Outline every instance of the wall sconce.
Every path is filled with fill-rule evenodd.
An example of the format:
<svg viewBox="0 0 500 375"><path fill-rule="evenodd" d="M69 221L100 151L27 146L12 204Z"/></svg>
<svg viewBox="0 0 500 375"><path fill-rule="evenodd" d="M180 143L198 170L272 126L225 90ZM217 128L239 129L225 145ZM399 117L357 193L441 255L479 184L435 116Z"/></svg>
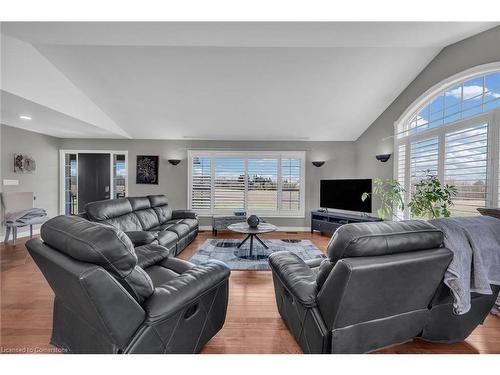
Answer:
<svg viewBox="0 0 500 375"><path fill-rule="evenodd" d="M182 161L179 159L168 159L168 161L171 165L175 166L179 164Z"/></svg>
<svg viewBox="0 0 500 375"><path fill-rule="evenodd" d="M391 155L392 154L378 154L380 155L376 155L376 159L381 162L386 162L390 159Z"/></svg>
<svg viewBox="0 0 500 375"><path fill-rule="evenodd" d="M312 164L316 167L320 167L324 165L325 163L325 161L312 161Z"/></svg>

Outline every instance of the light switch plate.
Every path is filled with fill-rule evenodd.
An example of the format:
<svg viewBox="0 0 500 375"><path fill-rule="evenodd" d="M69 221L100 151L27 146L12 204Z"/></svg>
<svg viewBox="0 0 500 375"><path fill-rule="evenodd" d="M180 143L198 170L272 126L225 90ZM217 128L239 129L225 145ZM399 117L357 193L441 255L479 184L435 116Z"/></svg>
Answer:
<svg viewBox="0 0 500 375"><path fill-rule="evenodd" d="M19 184L19 180L7 179L3 179L3 185L6 186L18 186Z"/></svg>

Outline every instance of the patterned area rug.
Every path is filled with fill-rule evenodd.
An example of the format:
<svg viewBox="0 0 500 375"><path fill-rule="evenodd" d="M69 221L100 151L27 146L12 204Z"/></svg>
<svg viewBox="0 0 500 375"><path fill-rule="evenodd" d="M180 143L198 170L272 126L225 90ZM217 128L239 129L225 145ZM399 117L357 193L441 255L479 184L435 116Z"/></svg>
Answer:
<svg viewBox="0 0 500 375"><path fill-rule="evenodd" d="M214 259L225 263L233 270L270 270L267 258L262 259L246 259L240 257L248 255L249 249L249 240L239 249L237 247L241 240L239 239L208 239L203 244L195 253L189 261L198 265ZM282 251L289 251L294 253L304 260L309 260L317 258L324 258L325 256L310 240L286 240L272 239L263 241L270 249L266 249L256 241L254 241L253 253L258 255L258 257L262 258L263 255L268 256L273 252Z"/></svg>

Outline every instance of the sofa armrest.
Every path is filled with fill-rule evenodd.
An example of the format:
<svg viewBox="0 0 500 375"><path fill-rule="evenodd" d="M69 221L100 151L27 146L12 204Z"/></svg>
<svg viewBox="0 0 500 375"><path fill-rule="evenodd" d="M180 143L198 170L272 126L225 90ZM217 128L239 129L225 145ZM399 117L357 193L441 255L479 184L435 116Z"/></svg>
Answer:
<svg viewBox="0 0 500 375"><path fill-rule="evenodd" d="M187 218L196 219L198 218L197 213L191 210L173 210L172 213L172 219L183 219Z"/></svg>
<svg viewBox="0 0 500 375"><path fill-rule="evenodd" d="M149 244L153 242L156 238L151 232L143 231L127 231L129 232L124 232L129 238L132 242L134 246L135 247L136 247Z"/></svg>
<svg viewBox="0 0 500 375"><path fill-rule="evenodd" d="M206 293L228 281L230 270L224 263L216 261L212 261L203 265L193 267L185 272L164 284L156 287L154 292L142 306L146 311L146 323L155 324L167 319L178 311L186 307Z"/></svg>
<svg viewBox="0 0 500 375"><path fill-rule="evenodd" d="M309 266L300 258L297 255L287 251L273 253L269 257L269 263L272 269L274 277L278 277L287 290L303 305L307 307L313 307L317 304L316 300L317 292L316 276Z"/></svg>

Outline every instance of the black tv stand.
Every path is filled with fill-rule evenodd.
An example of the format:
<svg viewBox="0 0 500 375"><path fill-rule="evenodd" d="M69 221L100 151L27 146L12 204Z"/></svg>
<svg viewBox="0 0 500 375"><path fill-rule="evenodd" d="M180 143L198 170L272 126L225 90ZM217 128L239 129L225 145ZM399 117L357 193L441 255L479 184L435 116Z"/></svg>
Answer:
<svg viewBox="0 0 500 375"><path fill-rule="evenodd" d="M311 234L315 231L321 232L321 234L326 233L330 234L330 235L334 233L336 229L345 224L354 223L369 222L373 222L382 221L381 219L374 217L366 215L360 216L336 213L332 212L311 211Z"/></svg>

